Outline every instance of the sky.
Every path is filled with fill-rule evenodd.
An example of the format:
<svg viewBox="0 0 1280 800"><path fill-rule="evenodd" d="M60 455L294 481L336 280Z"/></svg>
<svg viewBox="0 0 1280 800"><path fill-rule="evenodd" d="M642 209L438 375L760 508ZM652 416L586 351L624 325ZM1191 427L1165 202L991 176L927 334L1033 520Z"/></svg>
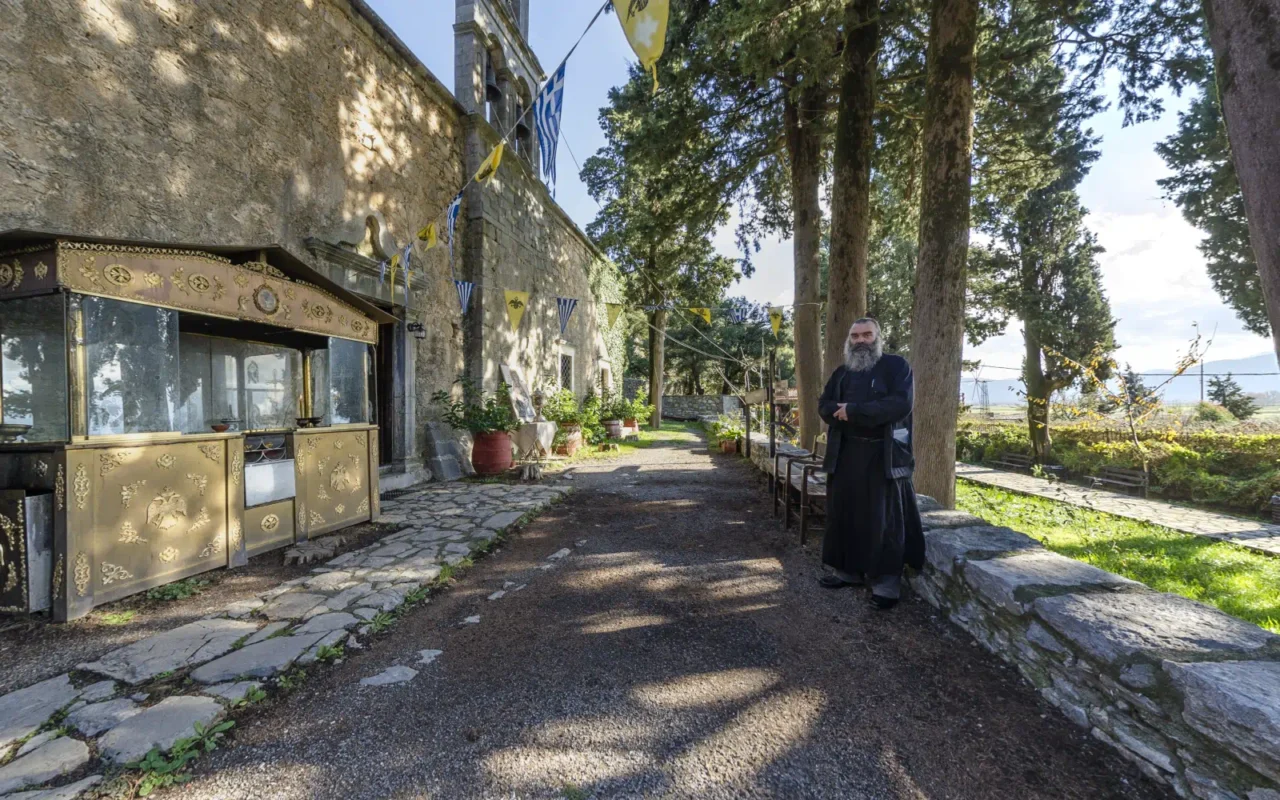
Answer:
<svg viewBox="0 0 1280 800"><path fill-rule="evenodd" d="M1104 285L1117 319L1118 360L1140 370L1169 368L1185 353L1194 334L1193 322L1213 338L1208 360L1243 358L1271 352L1270 340L1249 333L1213 290L1197 246L1202 234L1183 220L1175 204L1163 199L1156 181L1168 173L1153 146L1176 130L1176 112L1185 106L1184 99L1169 97L1162 119L1125 128L1119 110L1108 110L1091 120L1102 155L1079 190L1089 214L1088 225L1106 251L1100 256ZM557 201L584 229L599 209L578 177L580 163L605 144L598 117L612 87L625 83L628 63L634 60L615 16L602 16L582 41L566 67L562 132L557 164ZM454 0L367 0L374 9L448 88L453 89L453 40ZM528 41L547 74L555 68L599 7L599 0L556 0L555 4L533 0ZM786 304L792 301L793 262L790 241L767 240L753 257L756 273L728 290L759 303ZM1019 368L1023 351L1020 326L1014 320L1006 333L976 348L966 347L966 357L989 365L982 377L1014 377L1016 372L995 367ZM731 227L717 235L716 246L727 255L738 256Z"/></svg>

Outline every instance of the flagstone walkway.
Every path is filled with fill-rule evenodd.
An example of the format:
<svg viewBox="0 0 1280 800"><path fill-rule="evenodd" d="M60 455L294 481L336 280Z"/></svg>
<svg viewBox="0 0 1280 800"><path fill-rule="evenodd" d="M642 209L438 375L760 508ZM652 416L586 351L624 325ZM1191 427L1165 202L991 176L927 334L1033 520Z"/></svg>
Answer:
<svg viewBox="0 0 1280 800"><path fill-rule="evenodd" d="M1280 526L1157 500L1145 499L1109 491L1092 489L1068 483L1040 478L1030 475L999 470L984 466L957 462L956 477L1016 492L1051 499L1161 526L1187 533L1231 542L1249 549L1273 555L1280 555Z"/></svg>
<svg viewBox="0 0 1280 800"><path fill-rule="evenodd" d="M267 592L233 602L219 614L141 639L78 666L79 674L65 673L0 697L0 793L79 778L57 797L72 797L101 778L94 767L125 764L142 759L154 746L165 750L180 738L192 736L196 725L209 726L262 686L261 681L336 652L336 647L361 648L359 637L375 631L404 602L422 599L445 565L457 565L527 514L560 499L568 490L563 484L522 486L459 483L426 488L383 502L381 522L403 522L406 527L363 548L347 552ZM101 765L94 759L88 743L93 743Z"/></svg>

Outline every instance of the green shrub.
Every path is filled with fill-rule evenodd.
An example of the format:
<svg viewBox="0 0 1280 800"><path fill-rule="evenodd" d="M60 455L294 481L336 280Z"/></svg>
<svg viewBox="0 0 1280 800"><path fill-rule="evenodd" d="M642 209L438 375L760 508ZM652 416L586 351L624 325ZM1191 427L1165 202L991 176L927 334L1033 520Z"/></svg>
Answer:
<svg viewBox="0 0 1280 800"><path fill-rule="evenodd" d="M441 409L441 418L453 428L478 434L515 431L521 425L513 410L509 387L504 383L500 383L497 392L487 397L469 378L460 378L457 382L463 386L462 398L453 398L448 391L441 390L432 395L432 402Z"/></svg>
<svg viewBox="0 0 1280 800"><path fill-rule="evenodd" d="M582 413L579 404L570 389L562 389L548 395L544 401L542 413L545 418L561 425L574 424L582 424Z"/></svg>
<svg viewBox="0 0 1280 800"><path fill-rule="evenodd" d="M708 431L715 440L735 440L745 435L745 428L742 420L733 416L721 414L719 418L708 425Z"/></svg>
<svg viewBox="0 0 1280 800"><path fill-rule="evenodd" d="M1194 415L1194 419L1201 422L1216 423L1225 423L1234 421L1235 417L1225 408L1219 405L1203 402L1198 404Z"/></svg>

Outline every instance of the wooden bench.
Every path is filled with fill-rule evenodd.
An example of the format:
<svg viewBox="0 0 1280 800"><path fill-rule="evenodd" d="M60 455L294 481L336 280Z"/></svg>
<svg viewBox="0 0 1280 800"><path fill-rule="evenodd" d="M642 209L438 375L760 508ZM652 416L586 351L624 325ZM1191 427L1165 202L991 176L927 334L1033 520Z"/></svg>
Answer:
<svg viewBox="0 0 1280 800"><path fill-rule="evenodd" d="M1139 490L1143 498L1147 497L1149 492L1149 483L1148 476L1144 471L1126 468L1110 466L1103 466L1099 475L1091 477L1091 487L1096 489L1108 486L1115 486L1125 490Z"/></svg>
<svg viewBox="0 0 1280 800"><path fill-rule="evenodd" d="M1014 453L1001 453L994 462L995 466L1001 467L1015 471L1031 471L1033 462L1031 456Z"/></svg>
<svg viewBox="0 0 1280 800"><path fill-rule="evenodd" d="M773 510L774 517L778 516L780 506L785 508L788 500L787 489L789 482L789 469L791 461L804 460L811 460L814 456L811 451L803 450L794 450L790 452L784 452L779 449L774 453L773 468L771 479L772 486ZM787 463L788 471L784 472L782 464Z"/></svg>
<svg viewBox="0 0 1280 800"><path fill-rule="evenodd" d="M788 462L785 481L786 490L784 504L784 530L789 529L793 503L797 508L800 525L801 543L806 543L809 516L813 513L825 514L826 475L821 471L826 452L826 437L822 436L817 439L812 457L804 459L794 459ZM793 474L792 469L799 466L799 472Z"/></svg>

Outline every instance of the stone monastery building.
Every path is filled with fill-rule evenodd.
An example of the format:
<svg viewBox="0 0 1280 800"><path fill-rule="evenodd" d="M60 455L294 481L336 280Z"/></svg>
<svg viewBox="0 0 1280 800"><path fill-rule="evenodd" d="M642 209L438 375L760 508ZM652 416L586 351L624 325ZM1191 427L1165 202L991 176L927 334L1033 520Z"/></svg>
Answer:
<svg viewBox="0 0 1280 800"><path fill-rule="evenodd" d="M369 379L370 422L377 423L381 482L385 491L433 476L448 479L469 468L464 443L435 419L428 398L466 373L492 391L506 367L518 369L529 388L565 386L579 394L621 377L621 334L606 330L604 303L618 301L616 271L561 209L538 178L537 142L530 117L514 126L546 75L526 41L531 0L456 0L453 92L431 73L362 0L0 0L0 259L60 242L112 252L195 251L297 275L370 311L378 326ZM496 179L466 189L451 261L442 211L508 129L513 129ZM415 252L411 287L389 283L380 267L434 217L442 246ZM508 323L503 290L529 292L528 308L516 331ZM454 277L476 283L467 314L461 312ZM580 301L561 337L557 296ZM11 278L0 294L19 289Z"/></svg>

